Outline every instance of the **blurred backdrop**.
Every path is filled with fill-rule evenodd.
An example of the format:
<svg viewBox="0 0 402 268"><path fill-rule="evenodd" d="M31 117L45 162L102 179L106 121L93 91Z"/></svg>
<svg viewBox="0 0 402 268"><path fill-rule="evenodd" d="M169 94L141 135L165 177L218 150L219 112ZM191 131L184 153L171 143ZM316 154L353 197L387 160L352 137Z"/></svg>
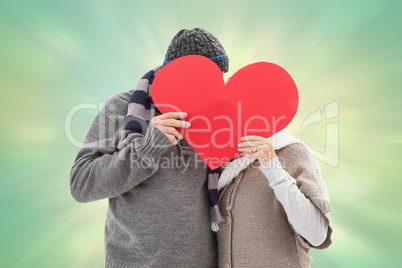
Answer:
<svg viewBox="0 0 402 268"><path fill-rule="evenodd" d="M103 233L107 200L84 204L76 203L69 193L69 172L79 148L99 108L114 94L132 89L144 73L162 62L170 41L180 29L200 27L209 31L222 42L230 59L229 76L245 65L259 61L268 61L281 65L292 75L298 87L300 96L299 111L287 129L297 138L305 140L313 150L331 196L331 214L334 226L333 245L324 251L312 250L313 267L400 267L402 230L400 163L402 137L402 93L401 89L402 51L401 18L402 4L398 1L224 1L92 1L0 1L1 132L0 207L0 267L104 267ZM77 107L86 108L72 113Z"/></svg>

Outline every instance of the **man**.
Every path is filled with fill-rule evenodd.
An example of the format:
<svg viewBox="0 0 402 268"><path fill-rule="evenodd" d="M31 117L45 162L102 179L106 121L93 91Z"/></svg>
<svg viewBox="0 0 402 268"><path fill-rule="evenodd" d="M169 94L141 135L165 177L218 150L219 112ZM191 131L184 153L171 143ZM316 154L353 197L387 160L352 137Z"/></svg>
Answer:
<svg viewBox="0 0 402 268"><path fill-rule="evenodd" d="M175 128L188 126L184 113L173 113L161 114L156 108L154 113L150 91L152 81L160 66L145 75L138 84L136 89L116 94L108 100L97 115L73 164L70 175L70 188L72 196L79 202L89 202L108 198L108 206L105 227L105 267L217 267L216 238L210 227L209 216L210 210L207 185L207 166ZM173 60L182 56L193 54L201 55L211 59L218 65L222 72L228 72L228 58L220 42L208 32L199 28L188 30L181 30L174 37L167 51L163 66ZM120 118L125 118L123 129L119 127Z"/></svg>

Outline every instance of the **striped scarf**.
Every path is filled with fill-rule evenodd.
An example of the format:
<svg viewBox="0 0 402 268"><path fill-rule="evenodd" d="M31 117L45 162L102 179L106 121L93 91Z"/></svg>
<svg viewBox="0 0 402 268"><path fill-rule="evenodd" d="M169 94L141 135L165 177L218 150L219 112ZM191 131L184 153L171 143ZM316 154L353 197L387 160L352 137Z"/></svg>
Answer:
<svg viewBox="0 0 402 268"><path fill-rule="evenodd" d="M134 90L131 97L126 116L125 117L120 139L117 145L117 150L120 150L130 143L135 138L144 136L152 116L156 114L156 109L151 96L151 86L154 78L157 73L163 66L158 66L145 74L141 79ZM211 227L215 232L218 224L223 221L223 220L218 207L218 181L219 175L222 171L221 167L211 170L208 166L206 175L208 179L208 191L210 202L210 215Z"/></svg>
<svg viewBox="0 0 402 268"><path fill-rule="evenodd" d="M144 75L139 82L133 92L128 108L127 114L124 121L124 125L121 131L121 137L117 147L118 151L131 142L133 138L145 135L147 127L152 117L156 113L155 106L151 97L151 84L156 74L163 66L158 66ZM215 232L219 230L218 225L223 219L220 213L218 205L218 194L221 189L232 181L243 170L250 166L258 158L253 158L243 157L243 154L241 154L212 171L208 166L206 175L208 179L208 191L210 202L210 215L211 229ZM285 129L271 136L271 142L275 150L277 150L293 143L303 143L312 156L312 151L306 143L295 138ZM315 166L316 174L319 180L321 190L323 191L326 201L330 201L328 193L318 165L313 156Z"/></svg>

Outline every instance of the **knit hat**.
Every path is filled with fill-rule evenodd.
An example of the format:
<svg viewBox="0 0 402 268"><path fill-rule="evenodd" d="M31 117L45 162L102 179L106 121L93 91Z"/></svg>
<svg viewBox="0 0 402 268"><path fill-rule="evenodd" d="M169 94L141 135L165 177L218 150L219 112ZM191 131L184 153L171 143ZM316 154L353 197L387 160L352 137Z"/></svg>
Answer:
<svg viewBox="0 0 402 268"><path fill-rule="evenodd" d="M174 37L169 45L163 65L163 66L172 61L182 56L191 55L199 55L204 56L211 59L217 64L221 71L228 72L229 66L229 61L224 49L219 40L210 33L203 29L199 28L194 28L189 30L185 29L180 30Z"/></svg>

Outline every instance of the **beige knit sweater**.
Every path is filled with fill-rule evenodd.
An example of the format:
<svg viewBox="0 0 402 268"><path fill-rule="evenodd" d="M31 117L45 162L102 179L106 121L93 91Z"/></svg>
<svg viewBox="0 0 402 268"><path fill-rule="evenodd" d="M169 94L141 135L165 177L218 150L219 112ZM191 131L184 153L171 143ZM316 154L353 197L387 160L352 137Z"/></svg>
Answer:
<svg viewBox="0 0 402 268"><path fill-rule="evenodd" d="M266 176L258 167L258 162L244 170L228 185L221 191L219 205L222 216L227 220L219 225L220 230L217 234L219 254L219 267L269 267L278 268L282 267L297 268L311 267L312 258L309 254L310 248L323 249L328 247L331 243L332 226L329 214L330 208L320 188L318 179L315 172L313 163L306 148L301 144L292 144L275 151L281 165L292 177L296 179L296 183L301 192L319 209L328 220L329 224L326 240L320 245L314 246L296 232L289 222L283 206L276 197L274 191L269 185Z"/></svg>

